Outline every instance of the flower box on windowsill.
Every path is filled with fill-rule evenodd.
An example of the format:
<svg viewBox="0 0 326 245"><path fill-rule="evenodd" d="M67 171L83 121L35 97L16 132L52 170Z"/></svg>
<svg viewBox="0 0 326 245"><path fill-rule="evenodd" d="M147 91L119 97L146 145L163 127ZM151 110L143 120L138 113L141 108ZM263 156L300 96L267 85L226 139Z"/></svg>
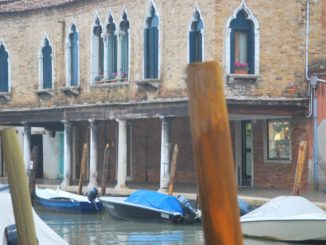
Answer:
<svg viewBox="0 0 326 245"><path fill-rule="evenodd" d="M238 74L248 74L248 70L244 69L235 69L235 72L233 73Z"/></svg>
<svg viewBox="0 0 326 245"><path fill-rule="evenodd" d="M115 78L113 79L103 79L99 81L95 81L95 86L98 85L123 85L128 84L128 78Z"/></svg>
<svg viewBox="0 0 326 245"><path fill-rule="evenodd" d="M144 88L148 87L156 89L158 89L160 85L160 79L150 78L151 79L146 79L135 81L136 84L140 87L146 87Z"/></svg>
<svg viewBox="0 0 326 245"><path fill-rule="evenodd" d="M256 82L257 79L261 77L260 76L259 74L250 74L246 73L248 74L227 74L226 79L227 83L230 84L237 82Z"/></svg>

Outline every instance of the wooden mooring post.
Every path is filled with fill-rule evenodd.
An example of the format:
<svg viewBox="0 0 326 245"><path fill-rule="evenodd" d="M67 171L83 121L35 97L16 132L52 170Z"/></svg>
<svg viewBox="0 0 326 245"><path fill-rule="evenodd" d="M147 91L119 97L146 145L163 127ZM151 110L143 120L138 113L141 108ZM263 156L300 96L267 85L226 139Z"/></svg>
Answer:
<svg viewBox="0 0 326 245"><path fill-rule="evenodd" d="M237 193L235 179L229 123L226 103L224 95L224 84L222 78L222 72L217 62L191 63L187 71L187 83L189 99L189 107L192 137L193 149L197 175L199 191L203 217L203 225L206 244L235 244L239 245L243 244L240 223L239 210L237 200Z"/></svg>
<svg viewBox="0 0 326 245"><path fill-rule="evenodd" d="M174 184L176 169L177 160L179 149L177 144L175 144L173 152L171 164L170 177L169 181L168 194L171 195L173 194L174 186Z"/></svg>
<svg viewBox="0 0 326 245"><path fill-rule="evenodd" d="M31 205L31 200L29 192L28 183L25 167L20 147L16 133L16 130L12 129L8 129L1 132L1 137L3 148L4 157L8 176L8 180L10 187L11 196L15 218L18 236L18 243L26 245L34 245L38 244L36 236L35 227Z"/></svg>
<svg viewBox="0 0 326 245"><path fill-rule="evenodd" d="M109 180L109 174L110 156L110 149L109 144L106 144L104 152L103 168L102 175L101 192L102 197L104 194L105 196L107 184Z"/></svg>
<svg viewBox="0 0 326 245"><path fill-rule="evenodd" d="M87 162L88 148L86 142L83 146L82 158L80 166L80 173L79 184L78 193L79 195L82 194L82 179L86 177L85 176L87 171Z"/></svg>
<svg viewBox="0 0 326 245"><path fill-rule="evenodd" d="M297 167L296 170L294 183L292 195L300 195L300 193L302 185L302 176L304 167L305 159L306 161L306 156L307 142L305 141L301 141L299 147L297 163Z"/></svg>

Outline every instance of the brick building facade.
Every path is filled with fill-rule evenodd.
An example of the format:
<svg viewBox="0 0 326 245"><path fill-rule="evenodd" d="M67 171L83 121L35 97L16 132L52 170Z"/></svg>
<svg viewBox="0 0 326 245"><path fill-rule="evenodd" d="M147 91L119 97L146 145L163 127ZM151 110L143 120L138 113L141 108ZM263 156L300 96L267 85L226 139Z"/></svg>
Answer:
<svg viewBox="0 0 326 245"><path fill-rule="evenodd" d="M43 128L42 141L37 143L43 150L43 169L39 176L46 178L64 178L64 184L70 184L79 178L79 166L84 142L88 144L89 154L88 180L90 185L97 184L101 179L102 166L105 144L111 145L110 180L117 180L117 188L124 188L128 181L160 183L160 188L166 188L169 177L169 164L174 143L180 147L176 177L177 183L195 183L196 179L192 153L185 69L188 63L195 61L217 60L222 64L225 84L225 91L229 112L238 185L244 186L290 188L293 184L300 140L307 140L309 152L304 170L304 188L313 187L317 182L320 188L326 185L325 179L326 159L323 155L323 139L319 139L319 157L314 150L316 142L313 112L313 99L319 97L319 135L324 135L323 120L326 115L323 108L325 69L325 50L326 40L325 1L292 0L280 1L228 0L176 1L162 0L112 1L100 1L61 0L55 1L0 1L0 124L24 127L23 139L25 163L29 162L33 136L33 128ZM236 74L237 66L246 63L247 74ZM309 82L313 76L318 85L315 97ZM2 163L0 174L5 175L4 167Z"/></svg>

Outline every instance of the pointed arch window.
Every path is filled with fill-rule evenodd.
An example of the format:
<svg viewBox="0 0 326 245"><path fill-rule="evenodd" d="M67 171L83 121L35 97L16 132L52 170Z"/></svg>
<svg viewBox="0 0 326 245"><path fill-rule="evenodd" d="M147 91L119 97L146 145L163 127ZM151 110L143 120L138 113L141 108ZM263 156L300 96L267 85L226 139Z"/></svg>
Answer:
<svg viewBox="0 0 326 245"><path fill-rule="evenodd" d="M43 89L51 89L53 81L52 80L52 47L51 47L48 39L47 38L44 40L44 44L42 48L41 67L42 72L41 77L41 85Z"/></svg>
<svg viewBox="0 0 326 245"><path fill-rule="evenodd" d="M79 84L79 47L78 49L79 41L79 35L76 29L76 27L74 23L71 28L71 31L69 35L69 52L68 56L69 60L69 75L70 79L68 79L70 87L71 86L78 86Z"/></svg>
<svg viewBox="0 0 326 245"><path fill-rule="evenodd" d="M92 75L93 81L99 81L103 79L104 75L104 44L102 34L102 26L101 26L99 18L97 18L92 32Z"/></svg>
<svg viewBox="0 0 326 245"><path fill-rule="evenodd" d="M247 13L242 9L237 13L236 18L232 20L230 24L231 32L230 42L231 42L230 46L231 50L230 55L230 69L231 73L238 73L238 70L243 71L250 74L255 74L255 40L254 25L252 21L248 17Z"/></svg>
<svg viewBox="0 0 326 245"><path fill-rule="evenodd" d="M107 37L107 55L106 53L107 59L107 66L108 73L107 75L109 80L115 79L117 76L117 37L115 31L116 33L116 26L111 15L110 15L108 23L106 27Z"/></svg>
<svg viewBox="0 0 326 245"><path fill-rule="evenodd" d="M200 14L198 10L197 9L193 15L193 21L192 21L189 33L189 63L198 62L203 61L203 22L201 18Z"/></svg>
<svg viewBox="0 0 326 245"><path fill-rule="evenodd" d="M122 17L122 21L120 23L120 65L120 74L119 74L122 79L128 79L129 65L129 23L126 12L124 13Z"/></svg>
<svg viewBox="0 0 326 245"><path fill-rule="evenodd" d="M156 13L154 6L151 6L150 10L150 14L146 21L146 27L144 31L144 41L145 39L144 45L145 43L144 52L144 73L145 79L152 78L158 78L158 70L159 56L158 58L159 50L159 36L158 32L159 24L159 19Z"/></svg>
<svg viewBox="0 0 326 245"><path fill-rule="evenodd" d="M9 92L9 64L8 57L9 59L8 53L5 48L5 47L1 42L0 44L0 92Z"/></svg>

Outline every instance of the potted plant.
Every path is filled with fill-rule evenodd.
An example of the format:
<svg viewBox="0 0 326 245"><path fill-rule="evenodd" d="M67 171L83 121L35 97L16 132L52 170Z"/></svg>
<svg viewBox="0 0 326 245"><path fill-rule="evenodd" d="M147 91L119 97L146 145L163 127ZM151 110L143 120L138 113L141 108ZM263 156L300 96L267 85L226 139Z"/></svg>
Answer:
<svg viewBox="0 0 326 245"><path fill-rule="evenodd" d="M235 74L248 74L249 69L248 64L249 63L242 63L238 61L237 60L234 64L234 70Z"/></svg>

